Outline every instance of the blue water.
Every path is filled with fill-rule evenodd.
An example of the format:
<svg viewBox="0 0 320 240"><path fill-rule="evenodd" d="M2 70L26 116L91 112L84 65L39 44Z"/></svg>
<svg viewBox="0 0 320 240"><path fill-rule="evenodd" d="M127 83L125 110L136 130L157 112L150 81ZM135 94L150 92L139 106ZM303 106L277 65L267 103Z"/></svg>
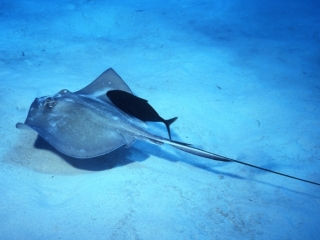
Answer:
<svg viewBox="0 0 320 240"><path fill-rule="evenodd" d="M319 183L320 155L320 105L320 18L318 1L228 1L169 0L164 3L143 0L137 1L17 1L0 1L1 50L0 65L1 92L0 145L0 239L317 239L319 234L320 190L317 186L234 163L222 163L198 157L167 146L159 146L137 140L130 148L122 148L107 155L91 159L74 159L59 153L33 132L16 129L14 124L24 121L34 98L54 94L63 89L77 91L90 83L109 67L114 68L137 96L147 99L163 118L180 117L171 127L173 139L221 155ZM167 132L163 124L150 124L150 130L166 138Z"/></svg>

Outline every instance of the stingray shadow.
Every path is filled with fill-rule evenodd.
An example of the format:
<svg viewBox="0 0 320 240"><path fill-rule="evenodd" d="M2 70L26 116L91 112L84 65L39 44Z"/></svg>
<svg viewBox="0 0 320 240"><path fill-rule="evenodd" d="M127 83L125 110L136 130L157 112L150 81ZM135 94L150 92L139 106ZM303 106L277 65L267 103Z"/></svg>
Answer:
<svg viewBox="0 0 320 240"><path fill-rule="evenodd" d="M182 154L173 154L162 149L162 146L155 145L141 141L136 141L135 146L131 146L130 148L121 147L107 154L100 156L91 158L81 159L71 157L64 154L60 152L53 147L47 142L39 135L34 143L34 148L41 149L52 152L72 166L79 169L91 171L102 171L111 169L117 167L119 167L136 162L140 162L146 160L151 156L155 156L162 159L173 162L183 162L198 168L220 175L228 176L232 178L245 179L238 175L226 172L216 170L211 167L204 164L198 163L188 160L190 158L183 158L184 154L189 155L186 153L182 152ZM143 149L143 152L138 149ZM219 165L224 163L219 163ZM180 152L179 150L176 151Z"/></svg>
<svg viewBox="0 0 320 240"><path fill-rule="evenodd" d="M163 150L161 146L151 144L141 141L137 141L134 146L129 148L121 147L107 154L93 158L81 159L70 157L58 151L47 142L40 136L38 136L34 144L35 148L49 151L53 153L73 167L79 169L91 171L103 171L122 166L136 162L140 162L146 160L151 156L155 156L162 159L173 162L177 162L179 161L218 175L222 175L241 180L251 181L277 188L278 188L297 194L301 194L309 197L320 198L317 196L301 192L282 186L255 179L251 177L243 177L239 175L227 172L215 170L211 164L206 164L194 162L192 155L188 156L188 154L183 152L180 154L173 154ZM231 163L217 162L217 166L221 167L221 164L226 165ZM138 149L144 149L143 152Z"/></svg>
<svg viewBox="0 0 320 240"><path fill-rule="evenodd" d="M142 161L148 158L148 155L141 153L143 152L133 150L129 150L129 148L121 147L109 153L104 155L91 158L81 159L68 156L60 152L47 142L39 135L38 136L34 143L34 147L37 149L42 149L53 153L73 167L84 170L93 171L102 171L114 168L115 167L120 167L138 161ZM134 155L135 160L131 160L130 156Z"/></svg>

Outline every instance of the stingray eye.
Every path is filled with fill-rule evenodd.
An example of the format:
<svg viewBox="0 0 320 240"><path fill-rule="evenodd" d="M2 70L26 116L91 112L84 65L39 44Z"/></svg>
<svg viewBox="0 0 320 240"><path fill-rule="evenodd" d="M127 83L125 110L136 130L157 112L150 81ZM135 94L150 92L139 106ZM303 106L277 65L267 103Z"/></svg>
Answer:
<svg viewBox="0 0 320 240"><path fill-rule="evenodd" d="M52 100L48 105L50 108L54 107L56 105L56 101Z"/></svg>
<svg viewBox="0 0 320 240"><path fill-rule="evenodd" d="M46 105L50 108L54 107L56 105L56 101L54 100L50 97L49 97L45 99L45 105Z"/></svg>

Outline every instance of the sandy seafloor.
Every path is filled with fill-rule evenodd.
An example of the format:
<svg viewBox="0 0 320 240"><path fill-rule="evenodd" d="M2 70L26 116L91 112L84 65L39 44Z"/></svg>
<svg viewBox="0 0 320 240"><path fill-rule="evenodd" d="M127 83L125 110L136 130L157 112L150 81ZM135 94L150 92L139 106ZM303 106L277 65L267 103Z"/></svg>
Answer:
<svg viewBox="0 0 320 240"><path fill-rule="evenodd" d="M0 5L0 77L1 81L0 136L0 239L318 239L320 231L320 187L247 167L236 163L221 163L191 155L168 146L158 146L139 141L129 148L123 148L104 156L92 159L75 159L59 154L33 132L16 129L14 124L24 121L34 98L54 94L65 88L75 92L87 85L110 66L123 78L136 95L147 99L163 118L180 117L172 126L173 139L225 156L320 183L320 45L320 18L318 1L242 1L218 1L172 0L164 1L74 1L68 0L46 1L17 1L1 0ZM163 124L151 124L163 136L168 136Z"/></svg>

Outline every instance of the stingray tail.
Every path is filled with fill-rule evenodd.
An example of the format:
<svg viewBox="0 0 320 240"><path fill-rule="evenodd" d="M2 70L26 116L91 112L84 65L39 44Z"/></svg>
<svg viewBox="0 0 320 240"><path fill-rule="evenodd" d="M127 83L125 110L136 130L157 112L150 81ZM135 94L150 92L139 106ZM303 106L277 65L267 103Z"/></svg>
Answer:
<svg viewBox="0 0 320 240"><path fill-rule="evenodd" d="M166 120L163 121L166 126L169 136L170 141L171 139L170 125L178 119L178 117L176 117Z"/></svg>
<svg viewBox="0 0 320 240"><path fill-rule="evenodd" d="M181 143L183 142L174 141L162 140L163 143L165 143L169 144L174 147L186 152L202 157L207 158L213 160L225 162L234 162L254 168L258 169L275 174L283 176L289 178L304 182L320 186L320 183L315 182L300 178L290 175L276 171L275 171L261 167L244 162L219 155L196 148L191 146L191 144Z"/></svg>
<svg viewBox="0 0 320 240"><path fill-rule="evenodd" d="M172 141L172 140L169 142L165 142L167 143L174 147L186 152L202 157L218 161L229 162L231 162L235 160L225 157L209 152L194 147L189 144L184 143L176 141Z"/></svg>

